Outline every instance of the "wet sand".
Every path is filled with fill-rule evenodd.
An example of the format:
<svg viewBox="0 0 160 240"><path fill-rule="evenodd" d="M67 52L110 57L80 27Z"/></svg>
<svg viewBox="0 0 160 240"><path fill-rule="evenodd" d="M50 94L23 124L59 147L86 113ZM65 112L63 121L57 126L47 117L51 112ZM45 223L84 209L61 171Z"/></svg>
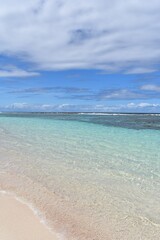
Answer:
<svg viewBox="0 0 160 240"><path fill-rule="evenodd" d="M7 195L0 195L0 239L7 240L58 240L58 237L51 232L43 223L41 223L39 218L33 212L28 206L11 197Z"/></svg>

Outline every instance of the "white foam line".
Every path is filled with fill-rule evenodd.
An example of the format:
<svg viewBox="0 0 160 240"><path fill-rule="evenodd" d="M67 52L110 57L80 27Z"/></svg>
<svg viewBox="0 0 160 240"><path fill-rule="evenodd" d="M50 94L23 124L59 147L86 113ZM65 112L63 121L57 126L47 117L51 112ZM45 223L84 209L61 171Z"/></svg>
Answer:
<svg viewBox="0 0 160 240"><path fill-rule="evenodd" d="M85 113L81 112L83 113L78 113L78 115L99 115L97 116L105 115L110 116L108 115L113 116L122 116L120 115L124 116L122 115L126 116L139 115L156 116L160 116L160 114L158 113L147 113L143 114L142 112L142 114L134 113L95 113L97 112L93 113Z"/></svg>
<svg viewBox="0 0 160 240"><path fill-rule="evenodd" d="M52 233L56 235L56 237L60 240L66 240L66 239L62 233L58 233L52 229L49 225L49 224L44 215L45 214L43 214L37 209L32 205L34 204L29 203L25 200L22 198L18 197L15 193L4 190L0 190L0 194L5 195L7 195L14 198L15 199L19 202L25 205L30 209L31 209L35 216L37 216L42 224Z"/></svg>

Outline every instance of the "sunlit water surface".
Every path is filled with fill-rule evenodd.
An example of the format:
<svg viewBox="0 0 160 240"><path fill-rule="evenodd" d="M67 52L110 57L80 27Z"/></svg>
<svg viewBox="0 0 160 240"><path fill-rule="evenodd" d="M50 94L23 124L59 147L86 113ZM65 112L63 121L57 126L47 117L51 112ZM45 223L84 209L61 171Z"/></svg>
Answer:
<svg viewBox="0 0 160 240"><path fill-rule="evenodd" d="M13 193L32 205L38 212L41 218L53 229L58 233L61 239L84 239L105 240L109 239L118 240L156 240L160 239L160 115L136 115L72 114L0 114L0 189Z"/></svg>

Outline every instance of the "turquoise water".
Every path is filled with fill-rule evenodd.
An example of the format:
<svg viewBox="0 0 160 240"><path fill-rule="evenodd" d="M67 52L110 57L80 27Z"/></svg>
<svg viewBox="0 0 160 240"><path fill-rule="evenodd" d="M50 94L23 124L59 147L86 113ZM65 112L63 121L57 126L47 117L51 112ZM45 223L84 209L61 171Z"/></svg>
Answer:
<svg viewBox="0 0 160 240"><path fill-rule="evenodd" d="M12 192L32 203L38 209L46 219L49 225L62 235L65 239L120 239L133 240L160 239L160 146L160 115L109 115L77 114L22 114L14 115L9 114L5 115L1 114L0 117L0 186L2 190L7 190Z"/></svg>

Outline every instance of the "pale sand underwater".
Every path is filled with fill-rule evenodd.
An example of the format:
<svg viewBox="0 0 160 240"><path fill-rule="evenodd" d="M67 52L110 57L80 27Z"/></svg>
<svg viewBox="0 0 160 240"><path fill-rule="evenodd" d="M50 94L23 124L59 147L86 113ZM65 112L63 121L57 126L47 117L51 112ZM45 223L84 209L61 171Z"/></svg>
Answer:
<svg viewBox="0 0 160 240"><path fill-rule="evenodd" d="M121 116L99 115L78 115L60 114L51 115L24 114L12 115L0 115L0 189L10 193L32 206L38 214L40 221L45 220L45 222L61 239L70 240L156 240L160 239L160 159L160 115L125 115Z"/></svg>
<svg viewBox="0 0 160 240"><path fill-rule="evenodd" d="M0 193L0 239L3 240L58 240L58 237L51 232L44 224L40 222L40 220L27 205L26 205L12 197L8 195L1 195Z"/></svg>

